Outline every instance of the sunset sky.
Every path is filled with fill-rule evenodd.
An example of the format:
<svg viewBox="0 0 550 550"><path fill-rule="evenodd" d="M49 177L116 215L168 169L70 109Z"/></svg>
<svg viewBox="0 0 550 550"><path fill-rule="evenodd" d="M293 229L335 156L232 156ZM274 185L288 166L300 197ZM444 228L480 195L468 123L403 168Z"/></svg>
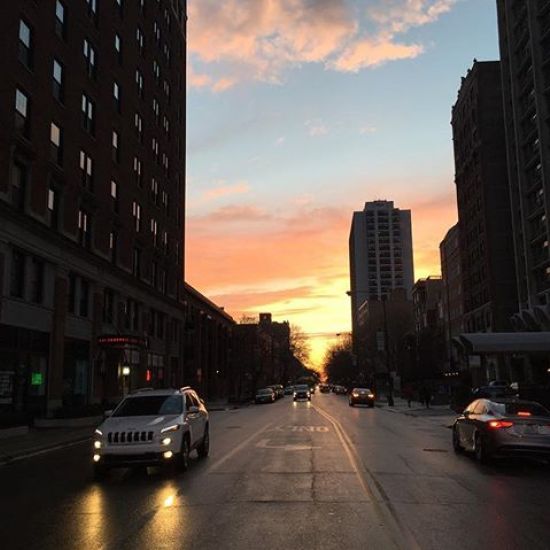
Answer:
<svg viewBox="0 0 550 550"><path fill-rule="evenodd" d="M336 334L350 330L348 240L352 211L362 209L366 200L392 199L398 207L412 210L415 278L439 273L439 243L456 218L450 114L462 77L474 60L497 59L496 0L188 0L187 211L186 280L236 318L269 310L277 321L287 320L309 334L315 365L320 363L326 346L336 340Z"/></svg>

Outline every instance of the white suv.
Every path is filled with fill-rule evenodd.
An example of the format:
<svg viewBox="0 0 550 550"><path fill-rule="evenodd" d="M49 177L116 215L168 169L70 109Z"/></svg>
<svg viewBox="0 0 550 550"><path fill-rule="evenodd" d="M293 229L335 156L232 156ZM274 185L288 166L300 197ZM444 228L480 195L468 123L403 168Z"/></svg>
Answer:
<svg viewBox="0 0 550 550"><path fill-rule="evenodd" d="M123 399L114 411L107 411L107 418L95 431L93 446L94 473L97 478L101 477L112 467L122 467L158 465L169 467L176 465L183 470L187 469L190 451L196 449L200 458L207 457L209 450L209 416L204 403L189 386L178 390L171 389L157 390L148 388L136 391Z"/></svg>

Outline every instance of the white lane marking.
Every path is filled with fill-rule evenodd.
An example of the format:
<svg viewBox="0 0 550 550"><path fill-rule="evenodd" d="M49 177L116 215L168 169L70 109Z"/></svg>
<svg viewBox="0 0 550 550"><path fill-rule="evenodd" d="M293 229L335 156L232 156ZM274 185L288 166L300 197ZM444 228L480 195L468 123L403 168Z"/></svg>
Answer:
<svg viewBox="0 0 550 550"><path fill-rule="evenodd" d="M339 421L334 418L328 413L319 407L313 406L315 410L330 422L333 426L363 489L370 498L380 517L393 524L393 531L398 531L403 537L405 541L399 541L390 535L393 543L399 548L405 548L409 550L421 550L420 546L411 532L400 520L384 492L374 477L362 463L349 437L342 427ZM367 482L364 476L368 476L373 486Z"/></svg>
<svg viewBox="0 0 550 550"><path fill-rule="evenodd" d="M87 441L91 441L92 437L85 437L87 438L80 439L76 441L72 441L67 443L62 443L55 446L30 452L27 454L11 457L7 455L0 458L0 467L16 462L41 455L78 445L83 443Z"/></svg>
<svg viewBox="0 0 550 550"><path fill-rule="evenodd" d="M244 440L221 458L210 467L208 471L212 471L220 467L224 463L231 458L245 447L254 439L266 431L271 427L273 423L268 423L263 427Z"/></svg>
<svg viewBox="0 0 550 550"><path fill-rule="evenodd" d="M256 448L269 449L277 449L287 451L299 451L317 449L322 448L317 446L303 445L295 444L273 445L269 444L270 439L263 439L256 444Z"/></svg>
<svg viewBox="0 0 550 550"><path fill-rule="evenodd" d="M329 427L325 426L311 426L289 425L283 425L281 426L276 426L273 431L287 431L298 432L325 433L329 432Z"/></svg>

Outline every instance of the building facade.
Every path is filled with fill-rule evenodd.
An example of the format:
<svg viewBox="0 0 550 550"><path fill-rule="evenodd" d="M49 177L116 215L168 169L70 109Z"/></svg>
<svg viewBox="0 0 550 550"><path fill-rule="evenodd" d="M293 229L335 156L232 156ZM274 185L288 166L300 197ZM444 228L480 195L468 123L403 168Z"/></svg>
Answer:
<svg viewBox="0 0 550 550"><path fill-rule="evenodd" d="M452 122L455 163L455 178L457 197L463 304L463 323L465 332L507 331L511 325L511 318L517 309L513 238L507 171L500 65L498 61L484 62L475 61L461 85L456 102L452 110Z"/></svg>
<svg viewBox="0 0 550 550"><path fill-rule="evenodd" d="M350 292L352 311L352 325L355 331L357 324L357 313L360 306L367 300L380 300L394 289L404 288L410 298L413 285L413 267L411 211L395 208L392 201L381 200L366 203L363 211L353 213L349 242L350 276Z"/></svg>
<svg viewBox="0 0 550 550"><path fill-rule="evenodd" d="M185 1L59 0L18 0L2 4L0 23L1 70L0 117L0 408L50 414L54 409L112 400L134 387L152 383L169 386L183 380L184 289L183 285L185 169L186 12Z"/></svg>
<svg viewBox="0 0 550 550"><path fill-rule="evenodd" d="M463 332L463 308L461 262L459 239L459 228L457 223L448 231L440 245L440 256L442 276L442 306L443 320L445 327L445 342L447 361L447 369L450 373L455 371L457 362L456 350L452 343L454 338L458 336Z"/></svg>
<svg viewBox="0 0 550 550"><path fill-rule="evenodd" d="M518 307L514 322L518 330L537 330L550 328L550 257L549 253L550 229L550 128L548 121L550 114L550 66L548 62L550 51L550 4L549 0L523 1L498 0L497 4L506 136L509 180L512 209L513 240L515 251L515 265L517 273L517 287Z"/></svg>

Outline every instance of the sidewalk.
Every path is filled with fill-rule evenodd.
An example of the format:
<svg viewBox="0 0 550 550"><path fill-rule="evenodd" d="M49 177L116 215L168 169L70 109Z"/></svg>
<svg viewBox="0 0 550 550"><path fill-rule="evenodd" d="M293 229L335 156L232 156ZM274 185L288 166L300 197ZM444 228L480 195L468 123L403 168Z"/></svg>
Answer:
<svg viewBox="0 0 550 550"><path fill-rule="evenodd" d="M387 401L377 401L376 406L386 411L403 415L408 416L421 418L429 420L434 424L441 425L445 427L449 427L458 415L447 405L433 405L428 408L418 402L412 401L410 409L406 400L398 397L394 397L394 404L391 408L387 405Z"/></svg>
<svg viewBox="0 0 550 550"><path fill-rule="evenodd" d="M26 458L41 453L63 447L90 439L93 434L94 427L85 427L83 428L64 428L42 429L31 429L27 435L16 436L0 440L0 466Z"/></svg>

